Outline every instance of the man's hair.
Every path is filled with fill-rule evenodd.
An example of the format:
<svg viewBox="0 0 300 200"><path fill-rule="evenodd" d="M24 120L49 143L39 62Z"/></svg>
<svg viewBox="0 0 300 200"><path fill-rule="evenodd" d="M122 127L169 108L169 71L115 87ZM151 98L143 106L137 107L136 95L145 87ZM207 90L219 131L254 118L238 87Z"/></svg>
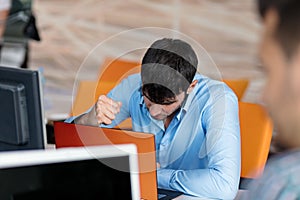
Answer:
<svg viewBox="0 0 300 200"><path fill-rule="evenodd" d="M274 34L274 38L278 41L282 48L287 58L291 58L294 54L298 50L300 42L300 0L258 0L258 8L261 15L263 19L266 15L266 14L270 9L274 9L277 13L279 17L277 27Z"/></svg>
<svg viewBox="0 0 300 200"><path fill-rule="evenodd" d="M152 44L145 54L142 61L141 74L143 86L142 89L143 93L153 102L159 104L167 104L172 103L172 99L174 100L175 96L187 90L195 75L197 69L198 61L197 57L194 51L191 46L187 43L183 41L178 39L173 39L165 38L156 41Z"/></svg>

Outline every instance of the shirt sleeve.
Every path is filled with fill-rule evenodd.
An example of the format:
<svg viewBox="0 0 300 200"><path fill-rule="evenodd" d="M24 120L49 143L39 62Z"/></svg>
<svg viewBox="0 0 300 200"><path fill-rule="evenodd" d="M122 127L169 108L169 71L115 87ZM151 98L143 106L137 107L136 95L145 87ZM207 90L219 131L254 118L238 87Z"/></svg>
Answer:
<svg viewBox="0 0 300 200"><path fill-rule="evenodd" d="M236 96L230 92L223 95L219 95L211 101L210 105L206 107L203 116L202 123L206 130L206 137L198 156L201 158L207 157L207 168L186 170L164 169L160 169L157 171L158 183L158 187L161 188L180 191L184 193L201 197L219 199L234 199L237 194L240 176L240 134L238 110L238 104Z"/></svg>
<svg viewBox="0 0 300 200"><path fill-rule="evenodd" d="M90 112L93 107L93 106L88 109L88 110L81 114L76 116L72 116L68 118L63 122L67 123L74 123L74 120L81 116L82 115L87 113Z"/></svg>

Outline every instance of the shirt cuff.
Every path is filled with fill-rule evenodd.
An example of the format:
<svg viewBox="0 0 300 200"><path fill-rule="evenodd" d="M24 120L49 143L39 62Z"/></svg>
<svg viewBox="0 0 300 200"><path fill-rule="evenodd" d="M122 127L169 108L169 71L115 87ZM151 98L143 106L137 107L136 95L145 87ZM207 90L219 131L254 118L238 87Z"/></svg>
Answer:
<svg viewBox="0 0 300 200"><path fill-rule="evenodd" d="M176 170L168 169L158 169L157 171L158 187L159 188L163 189L167 189L172 190L172 188L170 186L171 178L173 174L175 171Z"/></svg>
<svg viewBox="0 0 300 200"><path fill-rule="evenodd" d="M68 123L74 123L74 120L77 118L75 117L71 117L67 119L63 122Z"/></svg>

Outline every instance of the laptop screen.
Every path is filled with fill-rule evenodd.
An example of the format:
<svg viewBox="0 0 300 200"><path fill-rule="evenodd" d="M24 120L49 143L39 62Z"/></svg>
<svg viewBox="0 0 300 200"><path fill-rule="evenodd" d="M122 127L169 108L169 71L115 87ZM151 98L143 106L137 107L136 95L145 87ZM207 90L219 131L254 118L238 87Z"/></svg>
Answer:
<svg viewBox="0 0 300 200"><path fill-rule="evenodd" d="M93 150L91 152L81 148L74 148L71 150L62 149L59 151L49 153L45 151L38 154L36 152L18 153L24 156L15 156L20 158L18 166L15 163L10 166L6 165L0 168L0 200L38 200L43 199L48 200L59 199L57 200L74 199L86 200L107 199L139 199L139 195L138 176L135 175L137 160L133 163L132 154L124 152L114 152L116 147L109 148L105 146L98 148L97 152L102 151L106 152L110 150L109 155L95 153L95 148L88 148ZM32 165L22 161L27 158L31 155L33 159ZM49 157L43 161L34 160L41 156ZM62 159L62 153L66 156L72 155L73 158ZM2 161L6 156L0 155Z"/></svg>

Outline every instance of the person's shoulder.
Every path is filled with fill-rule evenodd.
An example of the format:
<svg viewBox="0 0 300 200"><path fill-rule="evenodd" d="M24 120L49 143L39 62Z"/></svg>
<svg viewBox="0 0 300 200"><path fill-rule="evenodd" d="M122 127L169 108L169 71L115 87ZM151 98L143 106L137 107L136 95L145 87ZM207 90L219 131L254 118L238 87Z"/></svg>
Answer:
<svg viewBox="0 0 300 200"><path fill-rule="evenodd" d="M123 79L122 80L115 89L116 90L120 92L121 91L127 93L131 93L140 88L141 84L141 76L138 72L137 74L133 74L128 76Z"/></svg>
<svg viewBox="0 0 300 200"><path fill-rule="evenodd" d="M194 78L194 80L198 80L198 84L202 85L206 85L208 87L216 86L220 87L218 86L222 86L226 85L223 81L215 79L213 79L207 76L197 73L196 74Z"/></svg>
<svg viewBox="0 0 300 200"><path fill-rule="evenodd" d="M140 73L138 73L130 75L122 80L123 84L125 84L131 87L135 87L141 85L141 77Z"/></svg>
<svg viewBox="0 0 300 200"><path fill-rule="evenodd" d="M284 193L288 193L293 196L298 197L297 200L300 196L300 187L299 189L300 181L300 151L299 150L295 151L290 151L278 154L274 156L269 160L267 165L264 170L263 175L258 179L250 184L249 189L249 193L242 198L243 200L250 199L260 199L264 196L264 199L279 199L279 196Z"/></svg>
<svg viewBox="0 0 300 200"><path fill-rule="evenodd" d="M300 171L300 150L295 150L291 151L287 151L282 153L278 153L278 154L273 156L269 159L268 164L266 168L266 171L272 170L272 171L276 170L280 170L278 172L287 168L295 168L295 167L299 168L299 173Z"/></svg>
<svg viewBox="0 0 300 200"><path fill-rule="evenodd" d="M132 74L127 77L128 80L135 81L140 81L141 79L141 74L139 73L134 73L136 74Z"/></svg>
<svg viewBox="0 0 300 200"><path fill-rule="evenodd" d="M197 73L195 76L194 80L198 80L197 87L196 85L196 90L197 90L201 91L205 93L209 92L210 94L215 96L215 95L219 96L220 95L231 95L235 96L234 92L227 86L227 84L220 80L216 80L203 75Z"/></svg>

